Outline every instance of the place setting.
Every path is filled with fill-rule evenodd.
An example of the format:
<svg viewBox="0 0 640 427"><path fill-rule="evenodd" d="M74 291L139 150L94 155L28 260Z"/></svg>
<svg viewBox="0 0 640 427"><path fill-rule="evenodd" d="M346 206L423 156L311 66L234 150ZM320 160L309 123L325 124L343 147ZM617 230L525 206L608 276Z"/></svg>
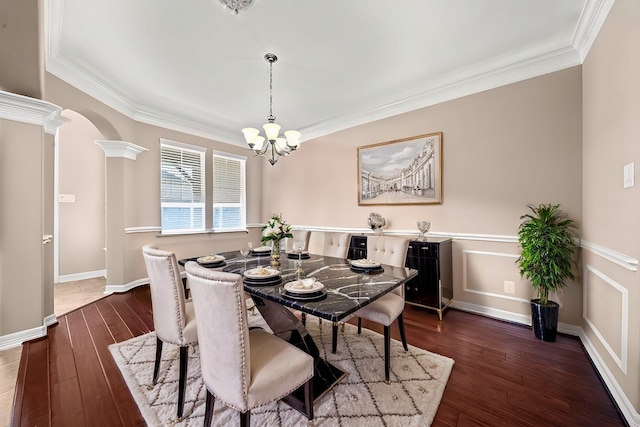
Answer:
<svg viewBox="0 0 640 427"><path fill-rule="evenodd" d="M302 301L318 301L324 299L327 294L323 284L314 278L306 278L302 279L299 279L288 282L282 287L281 294L287 298Z"/></svg>
<svg viewBox="0 0 640 427"><path fill-rule="evenodd" d="M259 266L259 267L247 270L243 274L243 283L248 285L259 286L271 286L279 284L282 282L281 272L277 270L270 267L265 267Z"/></svg>
<svg viewBox="0 0 640 427"><path fill-rule="evenodd" d="M260 247L251 248L250 251L250 255L255 256L267 256L271 255L272 250L271 246L258 246Z"/></svg>
<svg viewBox="0 0 640 427"><path fill-rule="evenodd" d="M197 263L205 267L210 268L217 268L226 266L226 257L219 255L205 255L207 256L198 257L196 260Z"/></svg>
<svg viewBox="0 0 640 427"><path fill-rule="evenodd" d="M351 266L351 270L358 273L364 273L371 274L380 273L384 271L384 269L380 263L376 261L367 259L360 259L356 260L351 260L350 262Z"/></svg>

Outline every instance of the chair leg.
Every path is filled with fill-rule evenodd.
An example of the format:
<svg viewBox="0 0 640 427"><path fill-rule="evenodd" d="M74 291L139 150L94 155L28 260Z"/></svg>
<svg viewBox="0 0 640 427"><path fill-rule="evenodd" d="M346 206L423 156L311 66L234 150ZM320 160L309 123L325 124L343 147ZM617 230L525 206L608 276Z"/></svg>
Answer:
<svg viewBox="0 0 640 427"><path fill-rule="evenodd" d="M362 326L362 320L359 316L358 318L358 323L357 327L358 325L357 333L360 334L361 334Z"/></svg>
<svg viewBox="0 0 640 427"><path fill-rule="evenodd" d="M337 349L337 345L338 327L338 322L333 322L332 327L332 353L336 354Z"/></svg>
<svg viewBox="0 0 640 427"><path fill-rule="evenodd" d="M305 384L304 390L305 398L305 404L306 416L309 420L313 420L314 416L314 411L313 406L314 402L313 397L313 376Z"/></svg>
<svg viewBox="0 0 640 427"><path fill-rule="evenodd" d="M160 364L162 356L163 341L161 339L157 338L156 345L156 351L154 367L153 380L153 385L157 384L157 379L158 377Z"/></svg>
<svg viewBox="0 0 640 427"><path fill-rule="evenodd" d="M206 393L205 413L204 422L204 427L210 427L211 425L215 402L215 396L209 392L207 388Z"/></svg>
<svg viewBox="0 0 640 427"><path fill-rule="evenodd" d="M385 376L385 380L388 384L390 375L390 326L384 326L384 348Z"/></svg>
<svg viewBox="0 0 640 427"><path fill-rule="evenodd" d="M245 411L247 412L241 413L240 414L240 426L243 427L249 427L250 425L250 410Z"/></svg>
<svg viewBox="0 0 640 427"><path fill-rule="evenodd" d="M302 312L304 313L301 313L301 323L306 326L306 313Z"/></svg>
<svg viewBox="0 0 640 427"><path fill-rule="evenodd" d="M181 420L183 413L184 401L184 397L185 393L187 372L188 354L188 347L180 347L180 363L179 374L178 397L178 401L177 418Z"/></svg>
<svg viewBox="0 0 640 427"><path fill-rule="evenodd" d="M406 337L403 318L403 313L400 313L400 314L397 319L400 332L401 340L405 351L408 351L408 347Z"/></svg>

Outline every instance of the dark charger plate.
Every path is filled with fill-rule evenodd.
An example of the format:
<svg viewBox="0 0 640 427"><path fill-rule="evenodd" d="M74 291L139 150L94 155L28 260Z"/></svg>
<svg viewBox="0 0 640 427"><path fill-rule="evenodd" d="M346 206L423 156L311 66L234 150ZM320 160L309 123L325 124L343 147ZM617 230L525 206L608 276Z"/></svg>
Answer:
<svg viewBox="0 0 640 427"><path fill-rule="evenodd" d="M221 262L211 263L197 263L200 265L207 268L216 268L223 267L227 265L225 261L219 261Z"/></svg>
<svg viewBox="0 0 640 427"><path fill-rule="evenodd" d="M245 277L243 277L243 283L248 285L255 286L273 286L282 283L282 279L281 276L275 276L277 277L273 277L266 279L253 279Z"/></svg>
<svg viewBox="0 0 640 427"><path fill-rule="evenodd" d="M250 251L250 255L255 256L269 256L271 255L271 251Z"/></svg>
<svg viewBox="0 0 640 427"><path fill-rule="evenodd" d="M300 255L296 253L287 253L287 257L290 259L295 259L293 260L302 259L308 259L310 258L310 254L308 253L304 253Z"/></svg>
<svg viewBox="0 0 640 427"><path fill-rule="evenodd" d="M285 297L293 300L302 301L318 301L326 298L327 294L326 289L322 289L316 292L302 294L288 291L285 291L281 294Z"/></svg>
<svg viewBox="0 0 640 427"><path fill-rule="evenodd" d="M384 267L380 266L373 268L361 268L353 266L350 267L351 271L358 273L371 274L378 274L384 272Z"/></svg>

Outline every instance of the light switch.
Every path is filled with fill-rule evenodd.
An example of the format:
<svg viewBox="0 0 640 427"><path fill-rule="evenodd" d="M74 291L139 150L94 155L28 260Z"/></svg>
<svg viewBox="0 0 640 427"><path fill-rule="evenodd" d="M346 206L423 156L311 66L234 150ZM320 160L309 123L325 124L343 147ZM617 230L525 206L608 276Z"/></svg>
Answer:
<svg viewBox="0 0 640 427"><path fill-rule="evenodd" d="M75 203L75 194L59 194L58 199L59 202L64 203Z"/></svg>
<svg viewBox="0 0 640 427"><path fill-rule="evenodd" d="M632 187L635 185L634 172L634 164L633 162L624 166L624 180L623 187L626 188Z"/></svg>

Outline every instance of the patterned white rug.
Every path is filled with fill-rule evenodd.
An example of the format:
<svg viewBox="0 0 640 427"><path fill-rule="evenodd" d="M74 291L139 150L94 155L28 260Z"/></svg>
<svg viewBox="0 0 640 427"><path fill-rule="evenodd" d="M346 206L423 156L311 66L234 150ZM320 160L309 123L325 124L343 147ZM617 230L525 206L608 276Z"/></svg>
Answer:
<svg viewBox="0 0 640 427"><path fill-rule="evenodd" d="M390 384L384 383L384 347L382 335L364 329L359 336L356 327L349 324L339 330L338 353L331 354L331 327L329 322L323 320L321 328L316 318L308 316L307 326L324 358L349 374L314 405L314 426L429 426L434 418L454 362L452 359L411 346L406 353L399 342L392 339ZM151 387L155 350L154 332L111 345L110 350L148 426L201 426L203 422L205 389L199 374L200 366L197 347L189 350L188 377L183 420L177 421L176 414L178 371L178 347L165 344L158 385ZM281 401L253 410L251 414L252 425L269 426L295 426L308 424L305 417ZM216 401L213 422L215 426L239 425L239 414ZM250 324L260 323L262 319L259 315L250 315Z"/></svg>

